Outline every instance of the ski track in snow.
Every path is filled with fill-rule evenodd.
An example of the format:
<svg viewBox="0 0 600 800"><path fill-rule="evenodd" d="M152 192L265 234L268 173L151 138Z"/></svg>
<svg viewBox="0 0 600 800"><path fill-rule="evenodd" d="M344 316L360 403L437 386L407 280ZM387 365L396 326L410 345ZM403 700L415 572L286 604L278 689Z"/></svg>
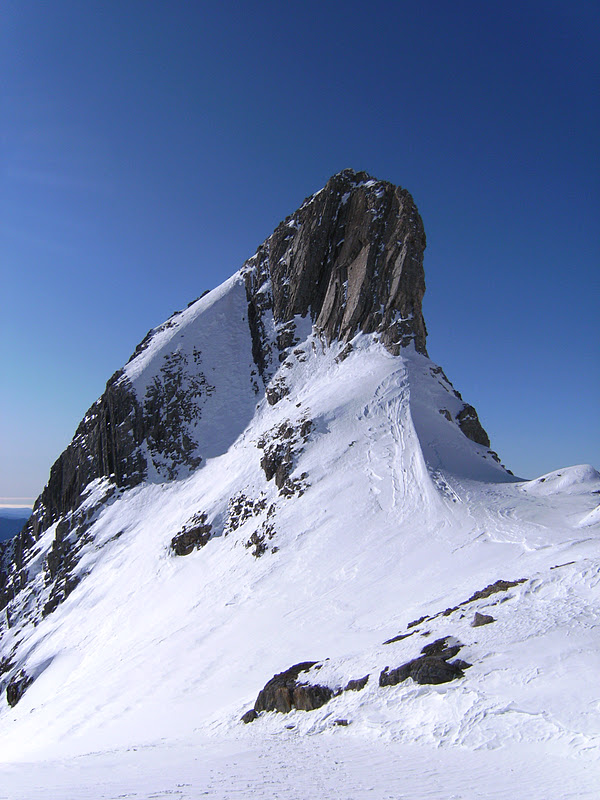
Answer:
<svg viewBox="0 0 600 800"><path fill-rule="evenodd" d="M358 743L340 733L337 737L304 740L285 735L250 744L228 741L217 743L200 741L131 748L127 750L91 754L68 761L55 761L7 767L0 765L0 800L182 800L251 798L258 800L425 800L432 797L447 800L551 800L596 800L600 770L565 759L552 759L540 749L524 747L521 751L472 752L461 749L450 751L390 744Z"/></svg>

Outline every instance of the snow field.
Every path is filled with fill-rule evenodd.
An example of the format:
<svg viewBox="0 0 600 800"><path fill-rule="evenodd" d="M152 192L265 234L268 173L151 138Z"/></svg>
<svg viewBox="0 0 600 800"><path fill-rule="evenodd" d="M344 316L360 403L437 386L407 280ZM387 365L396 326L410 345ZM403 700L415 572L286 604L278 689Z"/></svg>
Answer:
<svg viewBox="0 0 600 800"><path fill-rule="evenodd" d="M200 797L357 798L586 797L598 776L600 694L598 690L598 522L595 518L600 477L590 466L572 467L526 483L512 477L440 411L455 415L462 404L433 363L410 350L393 358L369 336L356 336L351 354L338 364L341 345L325 348L317 335L302 329L302 341L277 373L290 392L274 406L255 394L242 284L235 278L173 319L125 369L142 396L166 353L204 351L202 367L214 388L194 432L203 448L204 464L189 477L163 484L154 479L108 502L94 523L77 569L83 581L57 610L36 625L3 632L36 679L14 709L0 700L0 796L36 798L46 783L45 797ZM248 727L238 721L271 675L305 659L322 663L309 677L335 688L369 673L364 691L343 693L316 711L263 715ZM424 645L444 636L455 636L464 646L459 656L473 665L460 680L437 686L418 686L411 679L395 687L378 687L379 672L417 657ZM308 474L306 493L285 499L262 471L260 440L287 421L297 428L307 417L313 424L306 442L298 442L292 478ZM266 509L225 535L229 499L238 494L274 506L269 550L257 560L245 544L266 518ZM198 512L206 512L215 534L205 547L183 558L171 555L169 541ZM523 579L523 584L470 603L468 597L495 581ZM40 539L28 568L36 575L53 538L51 529ZM476 611L494 616L494 624L471 628ZM99 481L90 487L90 507L107 488ZM412 635L388 646L382 642L402 632ZM423 616L429 618L409 630L408 623ZM225 318L232 329L220 339Z"/></svg>

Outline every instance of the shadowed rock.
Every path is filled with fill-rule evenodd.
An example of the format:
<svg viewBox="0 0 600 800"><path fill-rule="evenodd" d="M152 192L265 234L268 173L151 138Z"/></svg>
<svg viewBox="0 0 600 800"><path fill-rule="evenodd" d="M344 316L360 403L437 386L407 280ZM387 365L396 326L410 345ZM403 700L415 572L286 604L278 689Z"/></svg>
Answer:
<svg viewBox="0 0 600 800"><path fill-rule="evenodd" d="M457 416L457 421L464 435L476 443L488 448L490 447L490 441L486 432L483 428L480 422L476 411L473 406L466 404Z"/></svg>
<svg viewBox="0 0 600 800"><path fill-rule="evenodd" d="M354 679L349 681L345 686L343 691L359 691L363 689L366 685L369 679L369 674L359 679Z"/></svg>
<svg viewBox="0 0 600 800"><path fill-rule="evenodd" d="M425 656L438 656L446 660L454 657L460 650L462 645L457 643L453 644L449 644L451 637L443 637L423 647L420 653Z"/></svg>
<svg viewBox="0 0 600 800"><path fill-rule="evenodd" d="M425 353L426 330L421 308L424 291L423 255L426 243L422 221L411 195L407 191L388 182L375 180L365 173L347 169L331 178L324 189L307 199L301 207L281 224L251 259L246 277L246 287L257 352L261 350L262 315L269 310L283 331L277 346L281 349L293 342L285 325L296 317L309 315L328 341L348 340L360 331L367 333L379 332L383 343L390 352L397 354L412 341L419 352ZM264 358L258 357L257 366L264 366ZM263 290L266 285L272 287L269 295Z"/></svg>
<svg viewBox="0 0 600 800"><path fill-rule="evenodd" d="M449 645L449 637L444 637L433 642L422 649L422 655L394 669L386 667L382 671L379 678L379 685L383 687L396 685L411 677L417 684L438 684L448 682L465 675L463 670L471 666L466 662L459 660L449 663L448 659L453 658L460 650L463 645L457 644Z"/></svg>
<svg viewBox="0 0 600 800"><path fill-rule="evenodd" d="M181 556L189 555L195 549L199 549L207 544L211 537L212 525L207 522L207 516L204 512L195 516L171 541L171 549L176 555Z"/></svg>
<svg viewBox="0 0 600 800"><path fill-rule="evenodd" d="M320 685L302 684L296 686L293 691L292 698L292 706L299 710L309 711L317 709L329 701L333 695L333 691L328 687Z"/></svg>
<svg viewBox="0 0 600 800"><path fill-rule="evenodd" d="M7 685L6 695L9 706L14 707L22 697L27 688L34 680L21 670Z"/></svg>
<svg viewBox="0 0 600 800"><path fill-rule="evenodd" d="M523 578L512 581L499 580L492 584L490 584L483 589L476 592L465 602L469 603L481 599L485 599L495 593L503 592L520 584L524 583L527 579Z"/></svg>
<svg viewBox="0 0 600 800"><path fill-rule="evenodd" d="M474 619L472 623L472 627L477 627L489 624L494 622L496 620L493 616L480 613L476 611Z"/></svg>
<svg viewBox="0 0 600 800"><path fill-rule="evenodd" d="M329 687L306 683L298 680L299 673L309 671L317 662L301 662L274 676L259 693L253 709L256 714L265 711L277 711L281 713L287 713L294 708L307 711L313 710L322 706L333 696L333 692ZM247 721L253 721L249 716Z"/></svg>
<svg viewBox="0 0 600 800"><path fill-rule="evenodd" d="M463 669L455 663L449 663L440 657L433 656L431 657L421 657L413 660L395 669L390 670L387 666L380 674L379 683L380 687L397 685L410 677L418 684L438 684L451 681L464 675Z"/></svg>

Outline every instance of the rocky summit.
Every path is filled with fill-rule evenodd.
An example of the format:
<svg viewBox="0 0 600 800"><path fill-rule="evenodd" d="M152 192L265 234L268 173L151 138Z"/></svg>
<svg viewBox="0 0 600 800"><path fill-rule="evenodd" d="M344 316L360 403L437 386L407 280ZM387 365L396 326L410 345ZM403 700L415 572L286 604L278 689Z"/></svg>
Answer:
<svg viewBox="0 0 600 800"><path fill-rule="evenodd" d="M277 367L289 359L293 347L299 343L298 320L309 321L325 343L340 342L346 345L339 358L350 352L352 338L359 333L373 334L393 356L409 345L426 356L426 329L421 306L425 288L423 264L425 235L421 219L411 195L403 189L349 169L336 175L293 214L286 218L241 269L247 305L243 312L252 347L252 385L256 395L264 394L274 404L288 389ZM0 608L6 607L28 581L22 568L32 547L44 531L56 522L57 527L49 558L48 577L53 589L44 607L48 611L73 588L73 550L90 521L90 512L78 513L85 491L93 480L108 478L111 492L135 487L153 474L171 480L202 465L204 445L202 437L193 436L197 421L216 390L203 368L202 351L193 348L191 358L179 348L163 354L159 372L140 394L132 385L130 368L120 369L108 381L104 395L87 411L72 441L51 469L49 481L36 503L29 523L3 554L0 576ZM489 448L489 440L472 406L464 404L455 419L467 437ZM185 312L179 312L146 336L129 360L135 364L171 330L177 328Z"/></svg>
<svg viewBox="0 0 600 800"><path fill-rule="evenodd" d="M56 463L23 531L0 547L0 752L3 758L33 759L103 750L128 753L139 743L162 749L177 741L201 748L216 739L232 748L324 733L358 742L394 742L438 749L508 751L507 764L543 743L545 757L584 761L598 750L600 733L590 714L597 702L593 675L600 610L597 598L600 474L590 465L567 467L532 480L520 480L501 464L476 413L428 355L423 315L425 231L414 201L406 189L345 169L301 204L230 278L148 333L87 413Z"/></svg>

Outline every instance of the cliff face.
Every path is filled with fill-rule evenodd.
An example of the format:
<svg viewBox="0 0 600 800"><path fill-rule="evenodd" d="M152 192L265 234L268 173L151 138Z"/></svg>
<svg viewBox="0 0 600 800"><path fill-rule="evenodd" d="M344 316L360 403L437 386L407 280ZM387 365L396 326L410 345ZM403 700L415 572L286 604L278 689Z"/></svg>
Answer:
<svg viewBox="0 0 600 800"><path fill-rule="evenodd" d="M67 574L72 560L72 547L65 544L65 535L77 529L79 538L91 513L74 513L81 505L85 490L92 481L105 477L109 480L113 491L133 487L142 481L146 473L146 464L140 448L144 438L144 430L142 410L134 394L117 372L108 382L104 394L92 405L79 425L72 441L51 468L48 482L34 506L32 515L21 532L13 541L5 543L0 553L0 609L5 607L28 582L28 574L23 568L25 557L43 532L53 524L58 523L53 550L48 566L48 581L58 581L55 595L65 599L64 585L68 582Z"/></svg>
<svg viewBox="0 0 600 800"><path fill-rule="evenodd" d="M265 310L271 311L279 329L278 346L282 349L290 344L289 324L295 316L308 315L329 342L336 340L346 341L359 332L380 334L382 343L396 356L402 347L414 342L417 351L426 354L426 329L421 306L425 289L423 258L426 241L422 222L411 195L406 191L389 183L372 179L366 174L346 170L331 178L322 190L306 200L299 210L283 221L247 264L246 281L251 319L261 321Z"/></svg>
<svg viewBox="0 0 600 800"><path fill-rule="evenodd" d="M208 458L223 452L234 441L226 431L216 436L200 423L206 406L221 410L234 394L244 397L241 405L231 402L222 416L239 417L233 428L240 434L263 393L275 405L288 391L281 366L289 365L299 339L298 326L315 326L325 346L337 340L348 343L358 333L372 334L394 356L410 345L426 356L426 329L421 307L425 286L423 267L425 236L422 222L411 195L403 189L348 169L331 178L324 188L306 200L296 212L285 219L234 277L238 288L229 290L225 310L217 314L209 336L197 341L188 321L210 304L210 295L193 303L147 335L124 368L109 380L104 395L89 409L70 444L51 469L50 478L22 532L12 541L0 546L0 609L6 607L22 590L37 592L25 563L41 533L56 525L53 544L44 569L45 613L49 613L74 588L73 567L95 513L109 499L147 479L165 481L187 475ZM238 355L247 347L249 366L243 366L244 357L232 360L219 390L213 383L215 358L210 357L215 335L226 340L229 332L228 318L244 313L245 331L226 342L226 349ZM471 405L452 418L468 438L488 448L490 442ZM94 482L103 482L103 492L95 506L84 502L88 487ZM180 329L192 345L173 344Z"/></svg>

